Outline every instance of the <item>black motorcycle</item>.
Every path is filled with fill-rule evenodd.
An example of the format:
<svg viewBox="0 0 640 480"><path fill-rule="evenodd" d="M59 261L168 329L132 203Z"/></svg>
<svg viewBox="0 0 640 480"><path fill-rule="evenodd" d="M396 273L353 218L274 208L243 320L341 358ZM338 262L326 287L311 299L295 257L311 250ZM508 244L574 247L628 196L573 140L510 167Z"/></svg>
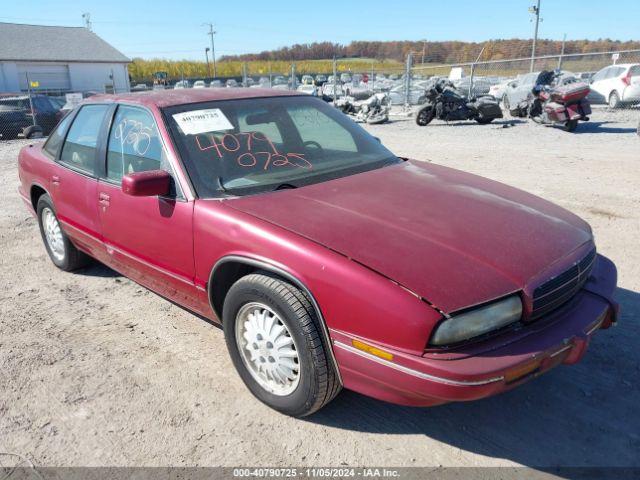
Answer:
<svg viewBox="0 0 640 480"><path fill-rule="evenodd" d="M426 102L418 111L416 117L416 123L421 126L426 126L435 118L446 121L474 120L481 124L487 124L498 118L504 117L497 101L491 96L474 97L469 99L457 91L451 82L445 80L438 82L426 92Z"/></svg>

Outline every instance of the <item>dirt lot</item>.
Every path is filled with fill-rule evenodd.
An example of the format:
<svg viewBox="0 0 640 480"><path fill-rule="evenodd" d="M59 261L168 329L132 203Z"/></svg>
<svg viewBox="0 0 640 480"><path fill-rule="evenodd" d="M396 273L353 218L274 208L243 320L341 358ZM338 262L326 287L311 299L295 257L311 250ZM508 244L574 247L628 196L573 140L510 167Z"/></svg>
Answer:
<svg viewBox="0 0 640 480"><path fill-rule="evenodd" d="M0 450L22 454L38 465L222 465L491 466L520 464L530 466L640 466L640 351L638 347L640 304L640 139L634 134L640 112L599 112L575 134L519 122L488 125L436 123L422 129L406 119L369 129L399 155L429 160L496 179L552 200L584 217L593 227L600 251L614 260L619 270L618 298L624 311L618 328L599 332L582 364L559 368L510 393L478 402L421 409L394 406L345 391L323 411L304 421L281 416L254 400L235 373L226 352L221 331L100 265L70 275L57 270L46 256L34 221L17 195L16 154L25 141L0 143Z"/></svg>

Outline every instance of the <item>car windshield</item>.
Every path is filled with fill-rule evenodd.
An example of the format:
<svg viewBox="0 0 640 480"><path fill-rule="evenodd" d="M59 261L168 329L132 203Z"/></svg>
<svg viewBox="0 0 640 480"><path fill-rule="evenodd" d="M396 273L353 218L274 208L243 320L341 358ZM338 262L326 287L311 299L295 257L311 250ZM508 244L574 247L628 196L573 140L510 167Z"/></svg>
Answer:
<svg viewBox="0 0 640 480"><path fill-rule="evenodd" d="M219 101L170 107L163 110L170 129L192 182L199 196L205 198L219 197L229 193L241 195L273 190L280 187L297 187L366 171L400 161L378 141L336 109L321 100L306 96L260 98Z"/></svg>

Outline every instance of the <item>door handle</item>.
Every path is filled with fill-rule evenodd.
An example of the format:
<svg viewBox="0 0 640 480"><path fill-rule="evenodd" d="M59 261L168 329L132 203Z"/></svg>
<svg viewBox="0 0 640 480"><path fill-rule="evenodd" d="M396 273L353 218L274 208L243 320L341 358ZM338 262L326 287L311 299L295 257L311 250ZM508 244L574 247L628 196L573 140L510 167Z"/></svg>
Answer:
<svg viewBox="0 0 640 480"><path fill-rule="evenodd" d="M107 193L100 192L99 195L99 203L102 207L104 211L110 204L110 197Z"/></svg>
<svg viewBox="0 0 640 480"><path fill-rule="evenodd" d="M54 174L51 178L51 180L52 184L57 185L59 185L60 181L60 180L59 176L55 175Z"/></svg>

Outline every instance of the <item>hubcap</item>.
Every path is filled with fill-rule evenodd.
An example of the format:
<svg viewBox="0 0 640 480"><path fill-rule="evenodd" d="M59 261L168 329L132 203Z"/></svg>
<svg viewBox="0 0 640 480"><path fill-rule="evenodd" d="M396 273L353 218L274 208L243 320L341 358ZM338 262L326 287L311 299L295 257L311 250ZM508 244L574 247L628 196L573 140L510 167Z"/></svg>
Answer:
<svg viewBox="0 0 640 480"><path fill-rule="evenodd" d="M256 381L266 390L275 395L283 396L291 394L298 385L300 377L300 370L298 352L295 342L285 324L276 313L264 304L253 302L245 305L238 312L235 325L235 337L239 352L245 366Z"/></svg>
<svg viewBox="0 0 640 480"><path fill-rule="evenodd" d="M62 232L56 216L50 208L45 207L42 212L42 223L45 236L47 243L52 254L57 260L62 261L65 255L64 241Z"/></svg>

